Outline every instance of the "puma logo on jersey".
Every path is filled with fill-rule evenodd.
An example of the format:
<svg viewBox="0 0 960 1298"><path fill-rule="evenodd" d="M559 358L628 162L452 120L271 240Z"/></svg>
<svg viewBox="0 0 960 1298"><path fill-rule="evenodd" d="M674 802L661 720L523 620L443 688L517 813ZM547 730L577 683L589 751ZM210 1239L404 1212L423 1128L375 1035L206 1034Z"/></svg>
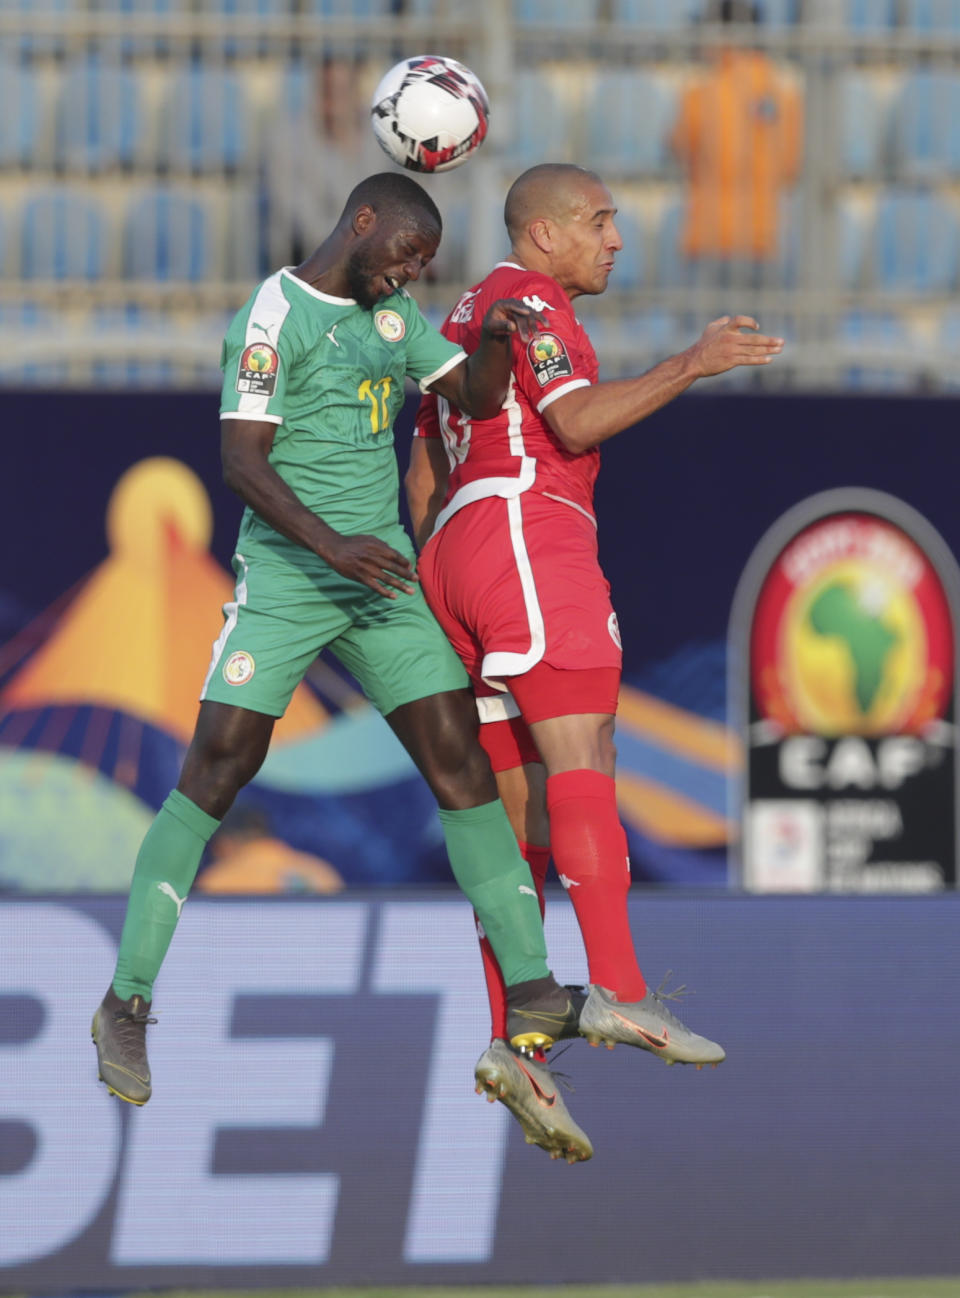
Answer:
<svg viewBox="0 0 960 1298"><path fill-rule="evenodd" d="M562 873L558 876L563 887L567 890L575 886L580 886L579 881L574 880Z"/></svg>
<svg viewBox="0 0 960 1298"><path fill-rule="evenodd" d="M523 894L535 897L538 895L535 890L525 885L518 885L518 891Z"/></svg>
<svg viewBox="0 0 960 1298"><path fill-rule="evenodd" d="M251 322L250 328L260 330L269 340L269 327L266 327L257 322Z"/></svg>
<svg viewBox="0 0 960 1298"><path fill-rule="evenodd" d="M334 336L337 328L338 328L338 324L334 324L330 330L326 332L325 336L338 348L341 346Z"/></svg>
<svg viewBox="0 0 960 1298"><path fill-rule="evenodd" d="M187 899L188 893L181 898L176 892L170 883L164 881L157 885L159 891L170 898L176 906L177 910L177 918L179 919L184 904Z"/></svg>

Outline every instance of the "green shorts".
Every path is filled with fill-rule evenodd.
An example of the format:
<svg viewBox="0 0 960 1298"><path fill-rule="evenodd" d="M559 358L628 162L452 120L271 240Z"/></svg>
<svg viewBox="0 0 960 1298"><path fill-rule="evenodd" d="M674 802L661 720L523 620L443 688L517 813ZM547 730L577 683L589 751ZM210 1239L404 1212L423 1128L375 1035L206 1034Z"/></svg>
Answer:
<svg viewBox="0 0 960 1298"><path fill-rule="evenodd" d="M320 651L328 647L357 680L369 700L385 716L401 705L433 694L468 687L466 672L428 607L418 585L411 596L400 592L392 601L361 584L342 577L314 555L278 538L278 544L245 542L232 561L237 580L234 600L224 606L224 626L213 648L212 659L200 697L277 717L282 716L298 684ZM413 555L406 533L399 528L382 539L412 559Z"/></svg>

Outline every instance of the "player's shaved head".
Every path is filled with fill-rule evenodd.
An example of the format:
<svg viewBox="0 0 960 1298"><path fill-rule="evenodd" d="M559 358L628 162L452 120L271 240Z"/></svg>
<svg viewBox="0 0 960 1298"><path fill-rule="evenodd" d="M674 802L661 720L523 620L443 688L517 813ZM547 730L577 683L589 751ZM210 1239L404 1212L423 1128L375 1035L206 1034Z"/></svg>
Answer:
<svg viewBox="0 0 960 1298"><path fill-rule="evenodd" d="M442 219L439 210L431 197L418 183L402 173L377 173L359 182L349 194L340 221L350 221L358 208L365 205L370 207L379 218L410 220L417 226L426 227L434 226L438 232L442 232Z"/></svg>
<svg viewBox="0 0 960 1298"><path fill-rule="evenodd" d="M571 219L582 204L585 187L603 184L600 177L592 171L574 164L558 163L547 163L532 167L518 177L508 192L504 209L505 223L512 242L516 242L537 218L547 218L562 224Z"/></svg>

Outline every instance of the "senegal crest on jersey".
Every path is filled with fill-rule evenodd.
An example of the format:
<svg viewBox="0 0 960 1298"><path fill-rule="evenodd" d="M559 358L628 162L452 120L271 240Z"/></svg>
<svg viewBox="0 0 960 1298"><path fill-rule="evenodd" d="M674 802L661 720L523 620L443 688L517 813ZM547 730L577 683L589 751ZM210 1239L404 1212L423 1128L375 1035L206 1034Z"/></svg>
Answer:
<svg viewBox="0 0 960 1298"><path fill-rule="evenodd" d="M379 334L388 342L398 342L404 337L406 326L403 317L393 310L381 310L375 313L374 324Z"/></svg>

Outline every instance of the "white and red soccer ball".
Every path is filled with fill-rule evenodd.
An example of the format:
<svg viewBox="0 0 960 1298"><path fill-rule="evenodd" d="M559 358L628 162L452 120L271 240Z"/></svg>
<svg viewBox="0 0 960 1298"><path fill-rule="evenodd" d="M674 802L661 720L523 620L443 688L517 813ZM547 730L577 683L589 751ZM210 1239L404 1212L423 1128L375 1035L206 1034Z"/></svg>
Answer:
<svg viewBox="0 0 960 1298"><path fill-rule="evenodd" d="M459 166L472 156L488 133L489 102L481 82L469 68L452 58L436 55L420 55L401 61L387 72L374 93L371 106L372 127L378 141L391 160L407 169L419 172L443 172Z"/></svg>

